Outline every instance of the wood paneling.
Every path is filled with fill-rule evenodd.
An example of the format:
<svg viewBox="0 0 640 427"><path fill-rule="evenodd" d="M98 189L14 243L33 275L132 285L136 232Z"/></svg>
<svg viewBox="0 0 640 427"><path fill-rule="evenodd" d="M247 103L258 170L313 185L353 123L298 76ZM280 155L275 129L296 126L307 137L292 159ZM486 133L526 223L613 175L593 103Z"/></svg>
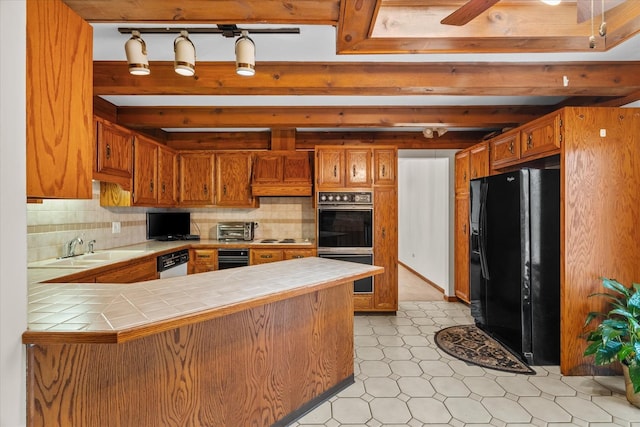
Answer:
<svg viewBox="0 0 640 427"><path fill-rule="evenodd" d="M26 4L27 15L26 96L26 158L27 164L26 197L39 198L59 198L90 199L92 195L93 147L94 133L92 103L93 95L93 71L92 67L93 47L93 28L59 0L51 1L28 0Z"/></svg>
<svg viewBox="0 0 640 427"><path fill-rule="evenodd" d="M397 189L393 186L387 187L375 187L374 192L374 264L385 267L384 273L374 278L374 310L396 311L398 306L398 212Z"/></svg>
<svg viewBox="0 0 640 427"><path fill-rule="evenodd" d="M589 311L601 311L604 301L588 297L591 293L603 291L599 277L614 278L628 286L633 282L640 282L640 228L637 223L640 216L640 137L640 109L611 109L567 108L563 116L565 136L563 143L561 159L562 177L562 220L564 231L561 244L562 270L561 370L563 374L580 375L590 375L607 371L607 367L595 369L592 360L581 357L587 342L581 336L583 323Z"/></svg>
<svg viewBox="0 0 640 427"><path fill-rule="evenodd" d="M351 298L352 282L288 299L252 308L222 317L166 331L121 344L35 344L27 347L28 381L28 425L123 426L228 426L271 425L333 387L353 381L353 303Z"/></svg>
<svg viewBox="0 0 640 427"><path fill-rule="evenodd" d="M95 280L98 283L132 283L156 279L158 278L157 267L157 262L155 258L151 258L137 263L131 263L125 267L122 267L113 271L96 275Z"/></svg>

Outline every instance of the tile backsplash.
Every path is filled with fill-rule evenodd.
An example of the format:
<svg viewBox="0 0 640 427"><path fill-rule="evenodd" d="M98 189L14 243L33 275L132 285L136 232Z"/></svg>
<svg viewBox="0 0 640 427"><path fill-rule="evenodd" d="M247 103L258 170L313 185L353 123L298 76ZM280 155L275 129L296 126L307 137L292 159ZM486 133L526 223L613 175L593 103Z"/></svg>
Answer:
<svg viewBox="0 0 640 427"><path fill-rule="evenodd" d="M27 228L28 262L57 257L61 256L64 243L78 236L82 237L84 244L78 247L77 254L85 251L90 240L96 240L95 249L100 250L140 243L146 241L146 211L162 209L135 207L112 208L101 207L99 201L99 182L93 182L93 196L91 200L45 200L40 204L27 204ZM209 208L179 209L190 211L192 221L191 234L200 234L202 239L216 239L216 223L227 221L254 221L260 223L255 234L255 238L315 238L315 213L311 197L270 197L260 199L260 207L251 209L241 208ZM112 233L112 222L120 222L121 229L120 233Z"/></svg>

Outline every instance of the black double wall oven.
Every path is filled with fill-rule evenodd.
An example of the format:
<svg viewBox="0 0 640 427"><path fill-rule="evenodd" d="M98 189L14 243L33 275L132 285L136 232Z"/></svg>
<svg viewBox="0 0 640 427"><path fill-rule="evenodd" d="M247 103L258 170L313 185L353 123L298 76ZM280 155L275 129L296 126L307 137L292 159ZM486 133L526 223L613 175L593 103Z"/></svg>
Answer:
<svg viewBox="0 0 640 427"><path fill-rule="evenodd" d="M318 256L320 257L371 265L373 264L373 198L371 192L319 192L317 203L318 208L317 215ZM374 277L369 277L354 281L354 293L372 293L374 288Z"/></svg>

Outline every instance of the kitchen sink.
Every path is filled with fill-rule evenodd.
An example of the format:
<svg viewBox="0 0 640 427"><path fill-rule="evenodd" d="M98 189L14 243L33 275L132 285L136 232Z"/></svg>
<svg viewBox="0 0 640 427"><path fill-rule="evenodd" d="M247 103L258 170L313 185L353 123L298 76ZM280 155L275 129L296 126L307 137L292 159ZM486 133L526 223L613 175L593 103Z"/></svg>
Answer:
<svg viewBox="0 0 640 427"><path fill-rule="evenodd" d="M67 258L59 258L35 262L29 264L28 268L76 268L78 269L96 267L102 263L106 263L113 261L120 260L137 256L146 251L143 250L106 250L99 252L93 253Z"/></svg>

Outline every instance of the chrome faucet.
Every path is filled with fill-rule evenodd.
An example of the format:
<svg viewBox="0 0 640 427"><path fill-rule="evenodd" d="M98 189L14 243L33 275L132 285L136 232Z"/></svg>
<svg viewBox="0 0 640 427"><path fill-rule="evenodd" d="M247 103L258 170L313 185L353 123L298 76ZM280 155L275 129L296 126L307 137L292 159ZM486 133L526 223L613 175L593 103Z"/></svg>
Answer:
<svg viewBox="0 0 640 427"><path fill-rule="evenodd" d="M97 242L95 241L97 240L93 239L88 242L88 252L90 253L94 253L94 244Z"/></svg>
<svg viewBox="0 0 640 427"><path fill-rule="evenodd" d="M75 252L77 243L78 244L82 244L84 243L83 239L79 236L78 236L73 239L65 244L64 247L64 251L63 258L68 257L72 257L76 255Z"/></svg>

